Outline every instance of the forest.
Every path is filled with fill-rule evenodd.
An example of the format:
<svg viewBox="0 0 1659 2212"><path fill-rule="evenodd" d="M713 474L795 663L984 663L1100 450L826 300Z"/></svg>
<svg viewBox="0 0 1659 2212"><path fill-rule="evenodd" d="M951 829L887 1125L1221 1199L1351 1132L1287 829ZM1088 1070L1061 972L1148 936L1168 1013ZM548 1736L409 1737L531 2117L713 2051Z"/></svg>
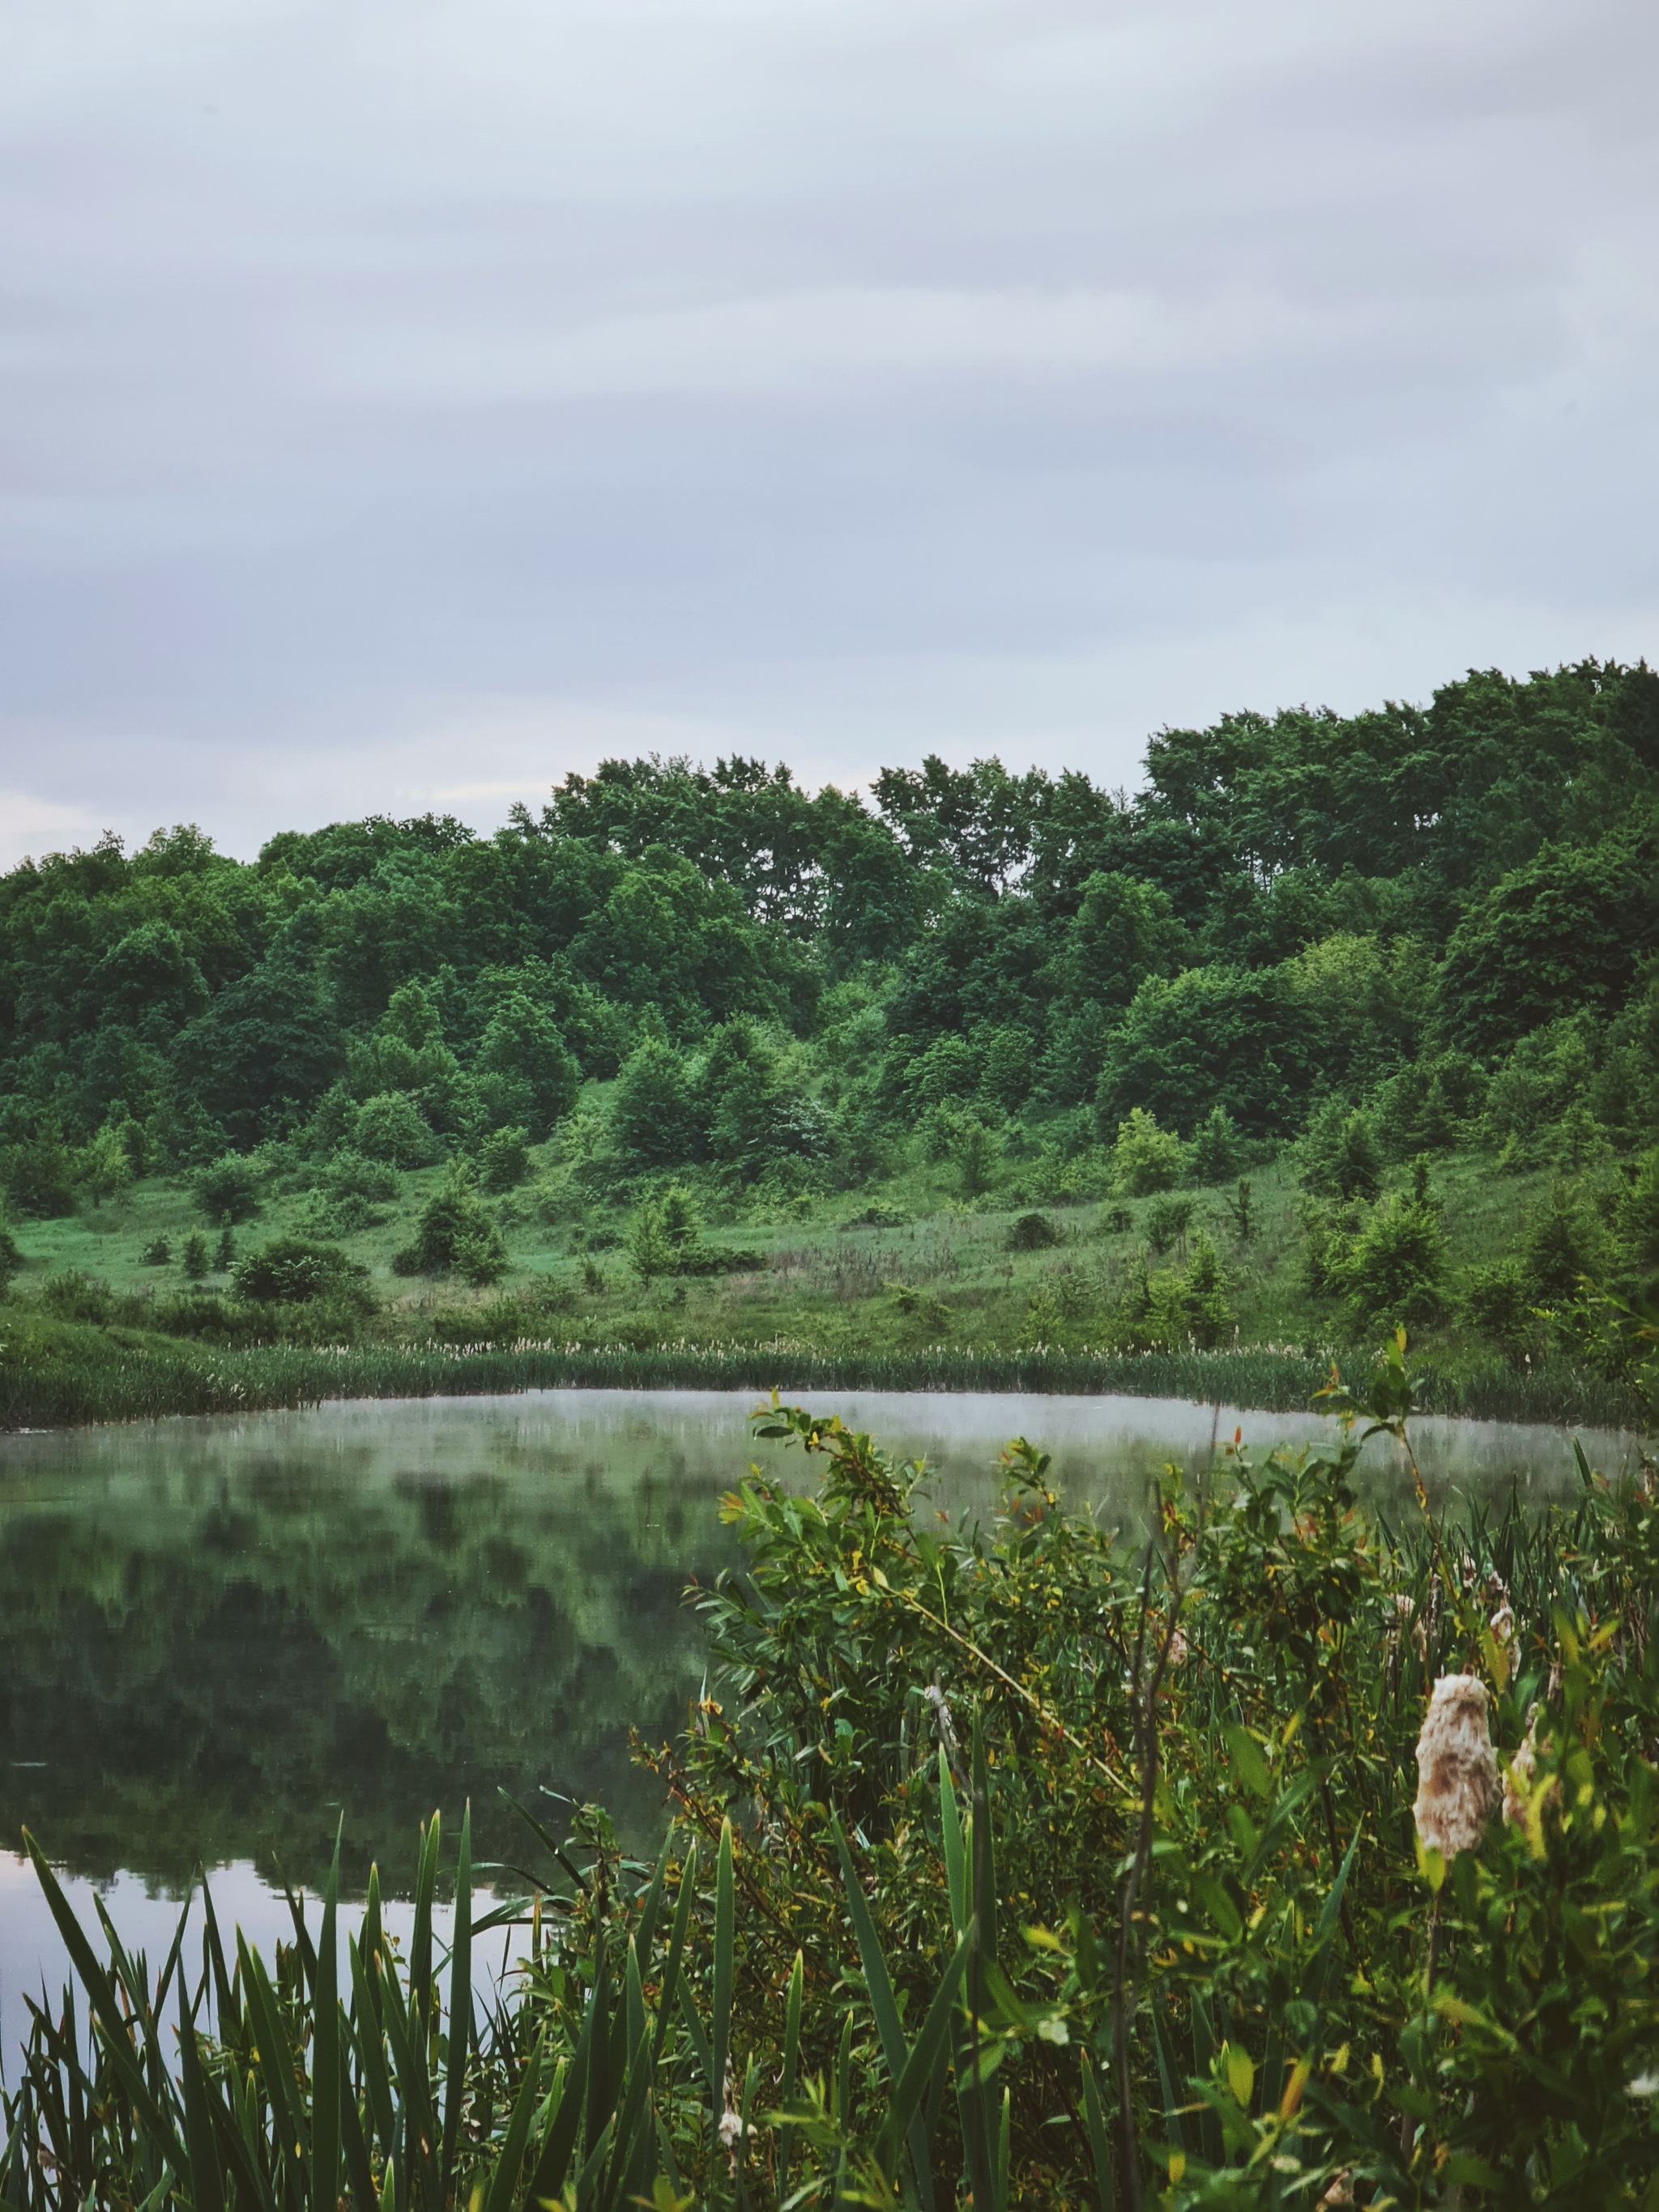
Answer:
<svg viewBox="0 0 1659 2212"><path fill-rule="evenodd" d="M490 1347L697 1347L727 1361L753 1345L867 1360L881 1353L1115 1359L1257 1356L1250 1404L1275 1402L1263 1360L1319 1358L1407 1324L1448 1407L1550 1376L1559 1413L1632 1419L1650 1378L1659 1237L1659 674L1594 661L1520 679L1475 672L1418 706L1238 715L1152 737L1136 793L986 762L882 770L866 796L802 787L759 761L611 760L486 837L440 816L281 832L242 863L187 826L25 862L0 880L0 1277L7 1281L0 1420L67 1407L114 1370L194 1376L277 1346L352 1351L360 1368Z"/></svg>

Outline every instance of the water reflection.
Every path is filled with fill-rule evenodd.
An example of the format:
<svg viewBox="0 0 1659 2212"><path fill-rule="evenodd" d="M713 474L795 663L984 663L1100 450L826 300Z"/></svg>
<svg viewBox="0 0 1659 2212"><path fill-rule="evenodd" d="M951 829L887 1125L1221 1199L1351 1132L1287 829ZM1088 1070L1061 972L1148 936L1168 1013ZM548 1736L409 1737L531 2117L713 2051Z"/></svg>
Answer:
<svg viewBox="0 0 1659 2212"><path fill-rule="evenodd" d="M655 1827L657 1793L628 1762L629 1723L660 1740L678 1726L701 1672L699 1632L682 1592L732 1558L713 1503L747 1461L779 1452L747 1441L748 1394L557 1392L502 1399L387 1403L9 1438L0 1442L0 1843L28 1823L56 1862L100 1881L124 1869L175 1891L196 1863L239 1862L315 1885L343 1814L347 1882L359 1886L373 1857L395 1886L411 1866L416 1823L435 1804L453 1820L470 1798L481 1857L514 1856L520 1836L498 1790L604 1797L641 1845ZM1127 1522L1165 1459L1199 1464L1240 1425L1260 1443L1322 1433L1322 1423L1154 1401L866 1395L840 1401L844 1418L938 1462L937 1504L956 1519L990 1506L998 1446L1021 1430L1053 1450L1060 1486ZM1493 1490L1516 1475L1534 1497L1571 1481L1570 1444L1562 1432L1424 1422L1419 1450L1431 1482ZM1369 1447L1369 1481L1381 1500L1405 1497L1391 1445ZM1594 1455L1611 1465L1620 1440L1595 1439Z"/></svg>

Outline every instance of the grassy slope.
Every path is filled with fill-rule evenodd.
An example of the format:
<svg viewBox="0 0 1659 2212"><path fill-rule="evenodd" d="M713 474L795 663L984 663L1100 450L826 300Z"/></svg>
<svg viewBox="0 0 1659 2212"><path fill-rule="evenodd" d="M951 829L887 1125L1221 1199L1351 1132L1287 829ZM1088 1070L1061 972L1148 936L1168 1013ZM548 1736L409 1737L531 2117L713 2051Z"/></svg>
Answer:
<svg viewBox="0 0 1659 2212"><path fill-rule="evenodd" d="M626 1230L627 1212L591 1211L580 1231L542 1220L528 1193L509 1205L513 1270L495 1294L393 1276L389 1264L443 1171L406 1174L382 1222L343 1241L370 1269L387 1310L371 1341L347 1355L287 1347L233 1353L159 1337L137 1320L106 1330L52 1322L31 1310L33 1293L51 1272L73 1267L144 1298L179 1285L179 1250L196 1219L187 1188L152 1179L137 1186L131 1203L16 1230L27 1264L0 1320L0 1420L17 1424L313 1401L316 1397L507 1389L559 1382L770 1386L1105 1389L1212 1397L1279 1410L1302 1403L1344 1332L1332 1309L1310 1301L1300 1283L1294 1177L1280 1164L1252 1174L1254 1230L1242 1246L1220 1188L1195 1193L1194 1227L1206 1227L1226 1259L1238 1347L1227 1354L1085 1358L1100 1340L1103 1313L1138 1260L1149 1200L1132 1202L1132 1228L1114 1232L1105 1203L1047 1210L1063 1241L1036 1254L1008 1249L1017 1206L994 1198L969 1211L950 1195L951 1171L914 1170L889 1184L799 1208L800 1219L710 1221L709 1237L759 1251L767 1265L750 1273L638 1285L619 1248L591 1253L592 1239ZM1625 1396L1565 1367L1518 1378L1450 1327L1420 1340L1442 1407L1525 1418L1633 1419ZM1435 1170L1452 1267L1495 1256L1510 1243L1548 1177L1497 1176L1485 1154L1443 1160ZM483 1354L431 1342L434 1319L476 1345L503 1334L495 1298L515 1292L526 1315L507 1331L541 1348ZM303 1223L304 1197L276 1194L238 1235L242 1249ZM1021 1351L1030 1300L1043 1286L1062 1323L1039 1352ZM839 1225L878 1198L917 1216L902 1229L848 1229ZM140 1250L158 1234L170 1237L175 1258L165 1269L142 1265ZM583 1261L599 1267L604 1287L589 1287Z"/></svg>

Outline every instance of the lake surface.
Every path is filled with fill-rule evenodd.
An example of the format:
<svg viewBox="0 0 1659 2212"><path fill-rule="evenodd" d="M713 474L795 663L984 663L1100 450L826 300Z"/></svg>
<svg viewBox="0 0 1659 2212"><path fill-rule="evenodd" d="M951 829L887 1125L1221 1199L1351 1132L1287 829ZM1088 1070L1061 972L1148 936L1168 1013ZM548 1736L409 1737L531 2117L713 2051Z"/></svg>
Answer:
<svg viewBox="0 0 1659 2212"><path fill-rule="evenodd" d="M498 1793L603 1799L636 1847L650 1847L660 1793L629 1760L629 1724L659 1743L681 1727L702 1668L700 1628L684 1592L737 1562L715 1504L753 1460L810 1485L810 1464L747 1436L753 1393L553 1391L498 1398L391 1401L0 1438L0 2039L9 2049L21 2027L21 1985L61 1969L30 1873L9 1851L26 1823L83 1900L111 1882L118 1925L141 1923L155 1956L164 1952L193 1867L210 1867L222 1914L270 1940L289 1925L272 1875L314 1887L343 1815L346 1884L359 1893L371 1859L395 1893L412 1873L416 1823L438 1805L450 1833L471 1800L477 1858L521 1858L525 1832ZM1261 1448L1330 1433L1321 1419L1145 1400L847 1394L832 1403L845 1419L936 1464L932 1504L957 1522L994 1505L998 1449L1019 1432L1053 1452L1058 1486L1127 1525L1165 1461L1200 1469L1237 1428ZM1431 1486L1541 1498L1574 1486L1571 1440L1564 1431L1423 1419L1414 1434ZM1406 1504L1410 1489L1395 1446L1367 1446L1365 1486L1377 1502ZM1634 1456L1632 1439L1585 1432L1591 1462L1612 1474Z"/></svg>

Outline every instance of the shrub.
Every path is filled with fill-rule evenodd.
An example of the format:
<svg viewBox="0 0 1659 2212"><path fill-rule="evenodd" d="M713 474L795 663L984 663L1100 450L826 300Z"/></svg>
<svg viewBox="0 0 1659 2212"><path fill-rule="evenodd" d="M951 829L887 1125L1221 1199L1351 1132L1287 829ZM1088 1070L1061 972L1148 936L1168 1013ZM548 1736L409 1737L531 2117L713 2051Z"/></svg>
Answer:
<svg viewBox="0 0 1659 2212"><path fill-rule="evenodd" d="M1164 1194L1155 1199L1146 1212L1145 1225L1148 1241L1154 1254L1160 1255L1176 1242L1184 1240L1194 1211L1194 1202L1191 1197Z"/></svg>
<svg viewBox="0 0 1659 2212"><path fill-rule="evenodd" d="M1033 1251L1054 1246L1061 1242L1061 1233L1048 1215L1036 1212L1023 1213L1010 1227L1006 1241L1007 1249L1018 1251Z"/></svg>
<svg viewBox="0 0 1659 2212"><path fill-rule="evenodd" d="M191 1188L196 1204L210 1224L241 1224L256 1218L260 1209L260 1176L255 1164L247 1157L228 1151L197 1172Z"/></svg>
<svg viewBox="0 0 1659 2212"><path fill-rule="evenodd" d="M551 1017L523 992L514 991L495 1008L480 1041L476 1062L477 1088L489 1112L504 1125L525 1125L538 1142L574 1109L580 1091L580 1073Z"/></svg>
<svg viewBox="0 0 1659 2212"><path fill-rule="evenodd" d="M1520 1256L1528 1282L1540 1302L1559 1302L1577 1296L1582 1277L1601 1274L1608 1259L1607 1236L1576 1186L1557 1182L1545 1204L1537 1211L1521 1241Z"/></svg>
<svg viewBox="0 0 1659 2212"><path fill-rule="evenodd" d="M61 1321L104 1325L113 1317L116 1302L109 1285L71 1267L50 1274L41 1286L40 1303L45 1310Z"/></svg>
<svg viewBox="0 0 1659 2212"><path fill-rule="evenodd" d="M140 1264L148 1267L164 1267L171 1263L172 1251L170 1241L166 1235L158 1235L145 1243L139 1255Z"/></svg>
<svg viewBox="0 0 1659 2212"><path fill-rule="evenodd" d="M1194 1185L1207 1186L1231 1180L1237 1175L1244 1158L1242 1139L1234 1121L1223 1105L1217 1104L1195 1132L1187 1158L1187 1176Z"/></svg>
<svg viewBox="0 0 1659 2212"><path fill-rule="evenodd" d="M1303 1183L1310 1189L1327 1196L1373 1200L1381 1193L1383 1165L1366 1115L1338 1099L1328 1099L1316 1111L1296 1150Z"/></svg>
<svg viewBox="0 0 1659 2212"><path fill-rule="evenodd" d="M1002 1148L994 1133L976 1115L969 1114L957 1116L947 1139L948 1156L957 1170L962 1193L964 1197L979 1196L989 1187L1001 1158Z"/></svg>
<svg viewBox="0 0 1659 2212"><path fill-rule="evenodd" d="M374 1204L394 1200L399 1185L396 1170L388 1160L371 1156L356 1146L341 1146L329 1158L319 1187L332 1198L355 1196Z"/></svg>
<svg viewBox="0 0 1659 2212"><path fill-rule="evenodd" d="M1376 1137L1389 1158L1402 1161L1419 1152L1448 1149L1458 1142L1462 1127L1480 1117L1486 1102L1486 1081L1477 1063L1463 1053L1447 1052L1422 1056L1384 1082L1374 1097Z"/></svg>
<svg viewBox="0 0 1659 2212"><path fill-rule="evenodd" d="M526 1315L518 1299L503 1295L478 1306L441 1308L431 1316L428 1327L434 1341L453 1344L513 1341L526 1334Z"/></svg>
<svg viewBox="0 0 1659 2212"><path fill-rule="evenodd" d="M352 1304L362 1313L374 1310L374 1302L368 1286L368 1271L336 1246L289 1237L274 1239L238 1263L233 1271L232 1285L237 1297L252 1304L292 1305L325 1298Z"/></svg>
<svg viewBox="0 0 1659 2212"><path fill-rule="evenodd" d="M154 1315L155 1327L164 1334L227 1345L251 1344L272 1339L279 1326L276 1310L228 1302L217 1293L191 1287L158 1304Z"/></svg>
<svg viewBox="0 0 1659 2212"><path fill-rule="evenodd" d="M905 1209L884 1201L875 1201L842 1223L842 1231L848 1231L861 1228L888 1229L908 1226L915 1217Z"/></svg>
<svg viewBox="0 0 1659 2212"><path fill-rule="evenodd" d="M463 1180L453 1179L428 1201L419 1218L415 1242L393 1256L393 1270L401 1275L456 1273L478 1286L499 1280L510 1262L498 1222Z"/></svg>
<svg viewBox="0 0 1659 2212"><path fill-rule="evenodd" d="M484 1138L478 1150L479 1171L485 1190L496 1195L514 1189L526 1179L530 1170L527 1130L522 1126L510 1126L493 1131Z"/></svg>
<svg viewBox="0 0 1659 2212"><path fill-rule="evenodd" d="M398 1168L416 1168L435 1158L438 1148L434 1132L413 1100L401 1093L386 1092L368 1098L359 1110L355 1133L356 1149L370 1158Z"/></svg>
<svg viewBox="0 0 1659 2212"><path fill-rule="evenodd" d="M1425 1323L1439 1317L1444 1308L1445 1249L1436 1208L1395 1194L1372 1209L1334 1270L1337 1285L1347 1299L1356 1322L1390 1325Z"/></svg>
<svg viewBox="0 0 1659 2212"><path fill-rule="evenodd" d="M0 1190L11 1211L20 1217L47 1219L70 1217L77 1210L73 1164L70 1152L55 1131L48 1131L33 1139L0 1148Z"/></svg>
<svg viewBox="0 0 1659 2212"><path fill-rule="evenodd" d="M1532 1310L1525 1272L1520 1261L1513 1256L1493 1263L1471 1266L1464 1270L1458 1283L1458 1304L1461 1318L1512 1359L1520 1359L1537 1336L1537 1325Z"/></svg>
<svg viewBox="0 0 1659 2212"><path fill-rule="evenodd" d="M1153 1112L1136 1106L1119 1125L1112 1150L1112 1180L1115 1191L1132 1197L1171 1188L1180 1180L1184 1156L1181 1140L1174 1133L1160 1128Z"/></svg>
<svg viewBox="0 0 1659 2212"><path fill-rule="evenodd" d="M9 1288L11 1279L24 1266L24 1258L3 1216L0 1216L0 1296L3 1296Z"/></svg>
<svg viewBox="0 0 1659 2212"><path fill-rule="evenodd" d="M181 1257L182 1270L187 1280L196 1282L205 1277L210 1269L210 1250L206 1237L200 1230L190 1231L186 1237Z"/></svg>
<svg viewBox="0 0 1659 2212"><path fill-rule="evenodd" d="M1214 1349L1233 1328L1234 1316L1226 1299L1224 1277L1218 1254L1202 1230L1194 1236L1190 1260L1183 1271L1162 1273L1150 1279L1144 1325L1146 1335L1152 1344L1175 1349L1188 1344L1200 1349Z"/></svg>
<svg viewBox="0 0 1659 2212"><path fill-rule="evenodd" d="M1640 1279L1659 1270L1659 1146L1649 1151L1638 1162L1631 1185L1621 1198L1618 1212L1618 1227L1627 1264Z"/></svg>

